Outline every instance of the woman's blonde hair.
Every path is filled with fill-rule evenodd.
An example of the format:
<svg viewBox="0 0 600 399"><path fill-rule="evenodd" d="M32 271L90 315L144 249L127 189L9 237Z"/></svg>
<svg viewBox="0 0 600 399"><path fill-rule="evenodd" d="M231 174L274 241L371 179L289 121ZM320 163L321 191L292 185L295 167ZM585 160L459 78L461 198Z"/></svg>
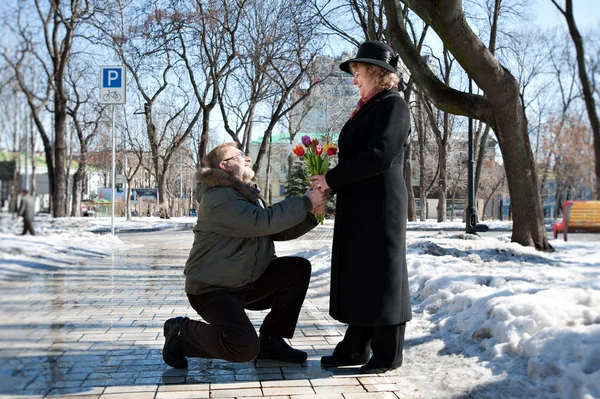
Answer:
<svg viewBox="0 0 600 399"><path fill-rule="evenodd" d="M391 88L395 86L398 86L400 79L397 73L389 71L383 68L373 64L358 62L350 62L349 67L351 72L354 73L355 68L359 65L365 65L367 73L373 80L376 88L382 90L386 90Z"/></svg>

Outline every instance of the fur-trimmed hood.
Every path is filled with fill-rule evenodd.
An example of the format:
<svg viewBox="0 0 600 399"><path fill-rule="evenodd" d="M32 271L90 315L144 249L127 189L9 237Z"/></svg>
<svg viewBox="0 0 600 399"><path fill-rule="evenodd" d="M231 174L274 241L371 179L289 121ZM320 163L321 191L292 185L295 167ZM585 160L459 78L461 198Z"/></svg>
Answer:
<svg viewBox="0 0 600 399"><path fill-rule="evenodd" d="M207 188L222 187L231 187L249 201L254 202L260 197L260 191L253 185L245 183L238 179L230 175L222 169L204 168L200 168L196 175L196 181L207 186Z"/></svg>

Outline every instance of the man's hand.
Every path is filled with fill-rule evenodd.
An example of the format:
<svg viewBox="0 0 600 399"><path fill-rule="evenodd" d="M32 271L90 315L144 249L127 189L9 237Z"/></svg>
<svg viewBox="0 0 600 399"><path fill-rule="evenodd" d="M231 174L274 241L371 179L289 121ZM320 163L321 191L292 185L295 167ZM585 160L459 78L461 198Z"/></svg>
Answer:
<svg viewBox="0 0 600 399"><path fill-rule="evenodd" d="M310 212L315 214L318 209L323 208L323 212L324 214L324 209L328 199L328 195L323 192L319 190L308 189L304 195L310 199L313 206Z"/></svg>
<svg viewBox="0 0 600 399"><path fill-rule="evenodd" d="M308 212L314 215L324 215L326 211L326 205L324 204Z"/></svg>
<svg viewBox="0 0 600 399"><path fill-rule="evenodd" d="M311 188L319 190L325 193L330 193L331 191L330 187L329 187L325 178L325 175L314 175L310 177L311 184L312 182Z"/></svg>

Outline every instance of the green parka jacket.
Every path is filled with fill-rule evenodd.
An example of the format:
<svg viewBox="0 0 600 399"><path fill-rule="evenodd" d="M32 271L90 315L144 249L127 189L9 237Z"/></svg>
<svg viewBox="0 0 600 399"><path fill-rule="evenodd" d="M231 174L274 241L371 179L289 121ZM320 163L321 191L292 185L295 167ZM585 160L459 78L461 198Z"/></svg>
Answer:
<svg viewBox="0 0 600 399"><path fill-rule="evenodd" d="M198 295L221 288L234 288L249 285L258 279L275 256L273 241L291 240L301 236L317 225L315 217L308 213L312 206L310 199L305 196L290 197L269 207L265 208L256 188L239 180L219 169L201 168L197 175L198 184L196 198L199 204L197 213L198 219L194 229L195 239L183 272L186 276L185 293Z"/></svg>

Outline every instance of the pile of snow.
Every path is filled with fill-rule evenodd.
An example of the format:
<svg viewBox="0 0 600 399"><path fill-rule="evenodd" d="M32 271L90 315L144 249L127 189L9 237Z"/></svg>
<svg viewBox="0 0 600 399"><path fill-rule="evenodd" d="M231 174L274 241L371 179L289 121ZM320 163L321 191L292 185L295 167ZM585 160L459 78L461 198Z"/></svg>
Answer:
<svg viewBox="0 0 600 399"><path fill-rule="evenodd" d="M421 367L432 381L452 377L457 355L464 357L466 366L472 368L471 378L461 374L465 380L452 382L476 397L506 397L516 395L523 397L600 398L600 255L598 242L551 241L556 252L539 252L510 242L510 234L494 238L482 238L442 232L434 236L410 234L407 243L407 259L414 318L407 328L407 340L432 342L438 340L443 348L428 359L418 358L416 362L428 360L436 363L424 366L408 363L401 374L409 377L412 368ZM310 259L314 270L311 286L329 286L330 248L306 241L301 243L277 243L279 255L296 254ZM413 359L418 348L412 345L406 348L405 358ZM478 369L482 365L493 371L487 382ZM328 303L322 292L309 292L309 297ZM498 378L504 379L504 384L498 384Z"/></svg>
<svg viewBox="0 0 600 399"><path fill-rule="evenodd" d="M558 252L542 253L500 239L462 240L457 237L424 240L412 239L408 242L409 254L408 258L411 295L415 302L415 312L420 313L431 323L431 329L438 332L447 341L464 349L467 355L483 357L498 364L515 356L525 356L528 377L533 380L543 380L564 397L600 397L600 260L598 256L598 243L565 243L558 240L551 242Z"/></svg>

